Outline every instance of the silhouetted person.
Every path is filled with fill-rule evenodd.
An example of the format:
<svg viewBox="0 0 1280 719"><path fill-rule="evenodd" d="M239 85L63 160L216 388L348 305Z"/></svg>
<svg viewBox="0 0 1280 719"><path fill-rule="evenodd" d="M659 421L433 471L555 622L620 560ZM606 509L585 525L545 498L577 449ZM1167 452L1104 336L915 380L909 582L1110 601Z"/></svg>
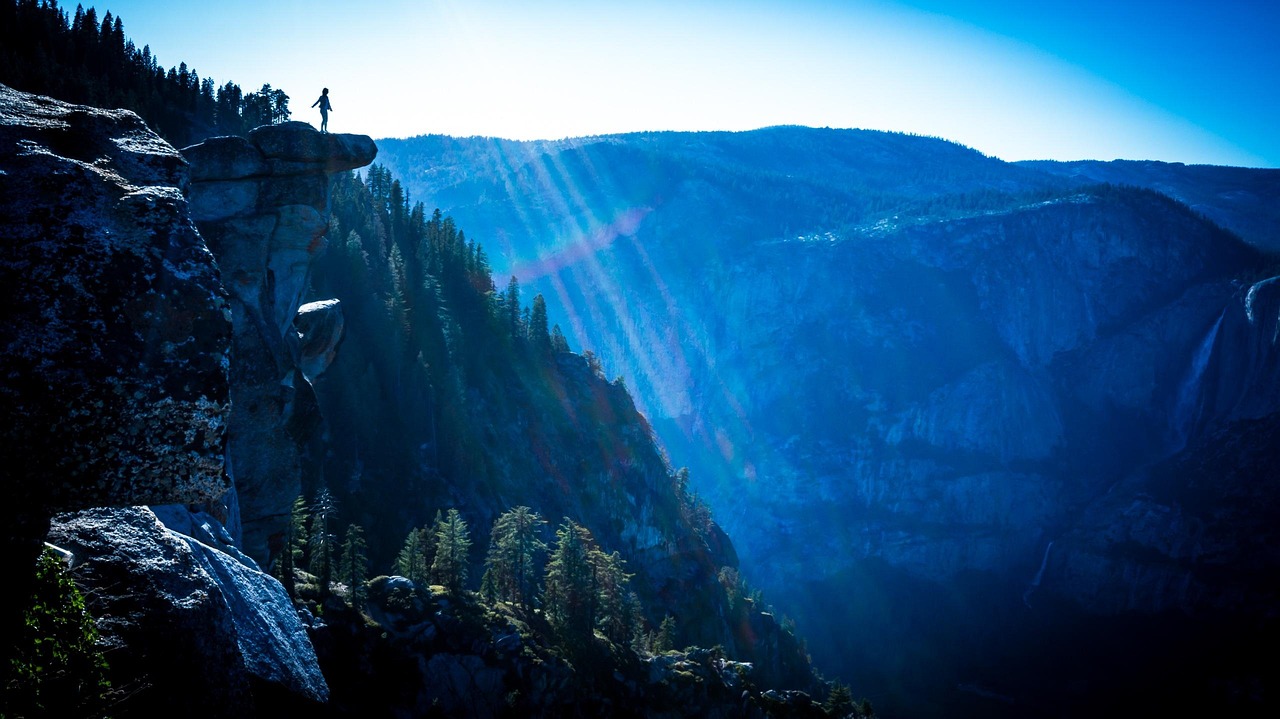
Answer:
<svg viewBox="0 0 1280 719"><path fill-rule="evenodd" d="M320 112L322 117L321 132L327 132L327 128L328 114L332 109L328 95L328 88L323 88L321 96L317 100L311 107L319 106Z"/></svg>

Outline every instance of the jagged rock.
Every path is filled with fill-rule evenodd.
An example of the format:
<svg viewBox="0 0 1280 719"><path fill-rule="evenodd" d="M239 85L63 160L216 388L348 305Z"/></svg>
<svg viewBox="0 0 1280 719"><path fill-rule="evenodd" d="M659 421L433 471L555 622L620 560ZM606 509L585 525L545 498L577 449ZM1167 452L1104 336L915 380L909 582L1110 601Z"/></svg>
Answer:
<svg viewBox="0 0 1280 719"><path fill-rule="evenodd" d="M257 564L236 546L233 535L220 521L204 511L191 511L186 505L157 505L148 507L162 524L168 529L191 538L211 548L216 549L232 557L251 569L260 570Z"/></svg>
<svg viewBox="0 0 1280 719"><path fill-rule="evenodd" d="M310 264L324 248L323 236L327 226L328 174L367 165L376 156L376 145L366 136L322 134L305 123L292 122L254 129L247 138L216 137L182 150L192 167L191 213L218 261L231 298L232 338L232 411L229 423L230 454L239 501L242 533L239 538L247 554L265 567L278 547L291 502L300 492L300 445L320 422L317 402L306 375L318 376L323 361L303 355L294 323L310 274ZM319 352L332 358L333 346Z"/></svg>
<svg viewBox="0 0 1280 719"><path fill-rule="evenodd" d="M95 509L55 517L48 541L73 552L76 579L86 591L90 612L97 620L117 685L133 691L119 711L136 715L179 713L201 716L247 716L280 702L304 705L326 701L329 693L304 628L283 587L272 578L211 547L165 528L147 507Z"/></svg>
<svg viewBox="0 0 1280 719"><path fill-rule="evenodd" d="M189 219L181 189L188 185L183 158L130 112L100 110L18 92L0 84L0 233L5 247L0 263L0 301L6 318L0 325L0 461L5 473L5 499L0 508L0 573L9 583L2 615L12 617L8 597L26 597L25 587L51 513L101 505L207 501L219 497L229 486L222 467L228 400L227 368L230 327L226 300L213 259Z"/></svg>

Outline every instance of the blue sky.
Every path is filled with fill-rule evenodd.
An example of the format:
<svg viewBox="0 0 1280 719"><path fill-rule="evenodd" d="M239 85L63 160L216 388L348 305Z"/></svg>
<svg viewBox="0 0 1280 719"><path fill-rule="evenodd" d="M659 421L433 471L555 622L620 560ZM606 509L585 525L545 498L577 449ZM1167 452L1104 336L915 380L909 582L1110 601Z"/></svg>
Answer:
<svg viewBox="0 0 1280 719"><path fill-rule="evenodd" d="M944 137L1004 159L1140 159L1280 168L1280 3L1275 0L1049 2L908 0L646 0L642 2L559 0L384 0L374 2L226 0L215 3L112 0L96 7L122 16L128 36L151 48L165 66L185 61L203 75L253 88L267 82L289 93L296 118L319 123L310 105L323 85L330 88L334 110L329 129L390 138L432 133L535 139L646 130L741 130L779 124L895 130Z"/></svg>

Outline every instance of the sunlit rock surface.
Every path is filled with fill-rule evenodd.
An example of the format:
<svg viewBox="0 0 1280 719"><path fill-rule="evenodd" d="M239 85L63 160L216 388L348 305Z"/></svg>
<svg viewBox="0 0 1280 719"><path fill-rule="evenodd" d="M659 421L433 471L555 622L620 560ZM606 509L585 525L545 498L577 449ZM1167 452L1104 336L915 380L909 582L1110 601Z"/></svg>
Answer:
<svg viewBox="0 0 1280 719"><path fill-rule="evenodd" d="M322 134L305 123L292 122L257 128L246 137L216 137L181 151L191 165L190 213L216 257L229 293L233 326L232 411L229 426L231 464L238 497L244 550L262 565L269 564L293 498L300 494L299 445L319 423L318 407L306 372L319 369L316 358L303 356L294 322L307 286L312 261L326 246L329 174L367 165L378 150L367 136ZM331 356L332 345L318 354Z"/></svg>
<svg viewBox="0 0 1280 719"><path fill-rule="evenodd" d="M178 712L199 716L252 716L280 701L324 702L329 692L304 627L283 587L273 578L196 539L167 529L149 509L137 508L95 509L55 517L48 541L72 552L76 578L86 593L91 614L97 618L116 686L132 688L118 711L132 715Z"/></svg>

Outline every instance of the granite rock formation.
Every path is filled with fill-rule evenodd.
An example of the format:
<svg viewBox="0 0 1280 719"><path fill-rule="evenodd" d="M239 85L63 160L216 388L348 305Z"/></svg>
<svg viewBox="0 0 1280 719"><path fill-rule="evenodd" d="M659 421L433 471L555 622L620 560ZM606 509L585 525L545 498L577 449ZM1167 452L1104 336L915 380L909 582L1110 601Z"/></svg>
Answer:
<svg viewBox="0 0 1280 719"><path fill-rule="evenodd" d="M147 507L95 509L55 517L48 540L72 552L76 578L88 597L90 613L96 617L116 685L131 688L118 711L121 715L144 716L176 711L195 716L255 716L283 697L319 704L328 699L328 689L304 627L281 584L227 553L165 527Z"/></svg>
<svg viewBox="0 0 1280 719"><path fill-rule="evenodd" d="M4 597L26 597L23 586L52 513L89 507L173 502L192 503L216 500L229 487L223 464L229 406L228 368L231 325L226 297L213 258L189 218L183 192L188 182L183 158L133 114L72 105L0 87L0 236L5 246L0 272L5 320L0 326L0 461L5 471L0 572L12 583Z"/></svg>
<svg viewBox="0 0 1280 719"><path fill-rule="evenodd" d="M334 361L338 346L343 336L345 321L340 301L335 299L307 303L300 307L294 322L300 338L300 368L307 380L313 384Z"/></svg>
<svg viewBox="0 0 1280 719"><path fill-rule="evenodd" d="M328 173L365 164L377 150L366 137L325 136L301 125L258 128L250 141L219 137L193 149L194 184L183 156L150 131L135 114L66 104L0 87L0 226L7 246L2 267L7 318L3 326L3 458L6 468L5 535L6 623L18 619L35 553L58 512L48 537L77 555L76 578L85 587L111 654L113 679L130 697L130 711L186 709L199 715L255 713L270 706L325 702L328 690L305 631L282 587L240 549L237 520L242 502L256 531L279 484L254 482L262 453L236 457L248 435L264 454L281 447L280 467L296 464L295 436L318 424L318 410L299 362L319 373L341 335L341 312L333 304L317 310L325 319L306 333L315 355L300 352L300 331L293 326L311 258L323 248ZM205 222L225 260L217 265L192 217ZM276 479L285 486L284 510L298 491L297 469ZM249 468L237 488L233 469L238 459ZM263 534L251 532L262 560L267 559ZM167 528L142 504L154 504ZM217 517L187 508L215 507Z"/></svg>
<svg viewBox="0 0 1280 719"><path fill-rule="evenodd" d="M1273 579L1280 565L1276 528L1280 519L1275 472L1280 431L1280 278L1272 278L1239 288L1196 344L1174 400L1172 434L1177 452L1122 479L1086 510L1080 522L1064 535L1048 565L1053 589L1100 613L1171 610L1186 613L1209 610L1261 617L1270 616L1280 599L1280 583Z"/></svg>
<svg viewBox="0 0 1280 719"><path fill-rule="evenodd" d="M7 320L3 326L4 461L11 478L10 502L62 511L100 505L173 501L196 502L216 498L227 488L222 469L229 333L227 306L214 261L188 217L181 190L186 184L183 159L133 115L65 104L0 88L0 143L3 147L0 223L5 229L6 252L2 266Z"/></svg>
<svg viewBox="0 0 1280 719"><path fill-rule="evenodd" d="M246 137L215 137L181 151L191 166L190 213L217 260L229 294L232 320L231 411L229 422L229 465L236 488L240 525L229 527L250 556L264 566L268 566L293 499L300 494L300 448L319 421L318 406L305 370L316 365L304 357L295 322L308 282L312 260L325 248L329 174L367 165L376 156L377 146L366 136L321 133L305 123L293 122L256 128Z"/></svg>

